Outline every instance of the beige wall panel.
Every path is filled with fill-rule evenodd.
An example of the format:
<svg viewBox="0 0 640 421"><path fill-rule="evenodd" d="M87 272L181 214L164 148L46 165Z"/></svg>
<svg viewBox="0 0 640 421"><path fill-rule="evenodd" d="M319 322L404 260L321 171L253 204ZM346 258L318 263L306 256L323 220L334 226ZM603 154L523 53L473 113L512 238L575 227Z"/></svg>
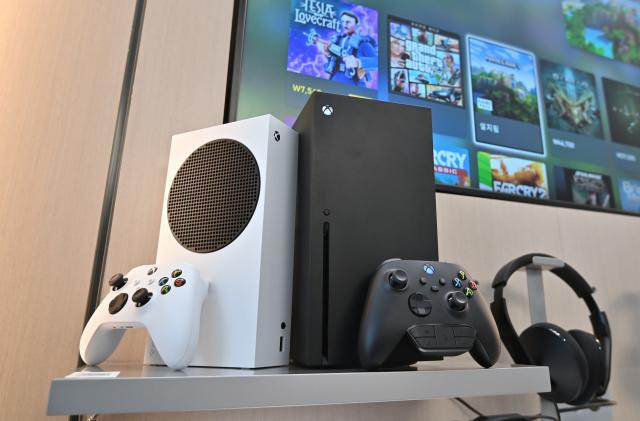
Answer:
<svg viewBox="0 0 640 421"><path fill-rule="evenodd" d="M101 208L133 13L133 3L68 1L62 2L40 1L3 1L0 6L0 225L0 255L2 303L0 310L0 419L44 419L50 380L75 369Z"/></svg>
<svg viewBox="0 0 640 421"><path fill-rule="evenodd" d="M138 264L154 261L170 140L172 134L220 123L222 119L232 8L232 1L212 2L196 0L185 3L155 1L148 3L116 209L106 273L125 271ZM638 365L633 358L638 352L638 341L624 337L634 331L632 323L639 315L638 296L631 288L621 289L619 279L630 273L638 248L640 219L621 216L438 193L438 233L441 259L460 263L481 281L481 289L488 302L492 296L490 283L498 269L509 260L526 252L541 251L566 259L598 287L598 298L615 323L616 359L612 395L621 402L615 413L618 420L629 419L639 409L631 396L638 395ZM413 419L462 420L472 418L472 414L451 400L296 408L222 411L184 414L123 415L103 417L110 420L300 420L327 421L335 419ZM568 287L549 276L545 283L549 319L566 327L588 329L587 314ZM508 412L535 413L539 410L537 395L469 399L480 409L487 413ZM520 331L530 323L524 274L516 274L512 280L507 295L515 324ZM112 362L141 362L145 332L129 332L118 351L111 357ZM603 277L614 262L622 266L615 269L616 280ZM605 287L607 282L618 282L618 288ZM510 362L509 354L503 353L501 361ZM469 356L457 357L471 361Z"/></svg>
<svg viewBox="0 0 640 421"><path fill-rule="evenodd" d="M134 266L155 261L171 135L222 123L223 116L233 5L232 1L195 0L187 2L156 0L147 3L121 171L105 276L119 272L125 273ZM145 331L132 331L125 335L121 345L111 357L110 362L141 360L146 335Z"/></svg>

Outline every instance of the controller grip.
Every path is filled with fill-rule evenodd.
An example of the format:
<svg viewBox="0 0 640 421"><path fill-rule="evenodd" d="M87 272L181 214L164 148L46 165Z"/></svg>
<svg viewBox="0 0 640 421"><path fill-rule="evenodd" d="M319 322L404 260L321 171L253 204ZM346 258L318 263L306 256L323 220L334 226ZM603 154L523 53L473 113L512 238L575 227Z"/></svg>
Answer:
<svg viewBox="0 0 640 421"><path fill-rule="evenodd" d="M496 328L490 323L485 323L485 326L479 326L477 330L477 336L473 346L469 351L471 355L477 363L486 368L493 366L497 361L500 355L501 349L501 345Z"/></svg>
<svg viewBox="0 0 640 421"><path fill-rule="evenodd" d="M179 370L187 367L195 355L199 333L200 317L186 317L191 322L184 324L176 325L166 330L163 325L159 325L155 323L146 326L150 337L163 362L170 368L174 370Z"/></svg>
<svg viewBox="0 0 640 421"><path fill-rule="evenodd" d="M124 333L124 330L118 329L110 329L100 325L93 331L85 329L82 335L79 349L82 360L88 365L96 365L101 363L109 357L118 345Z"/></svg>

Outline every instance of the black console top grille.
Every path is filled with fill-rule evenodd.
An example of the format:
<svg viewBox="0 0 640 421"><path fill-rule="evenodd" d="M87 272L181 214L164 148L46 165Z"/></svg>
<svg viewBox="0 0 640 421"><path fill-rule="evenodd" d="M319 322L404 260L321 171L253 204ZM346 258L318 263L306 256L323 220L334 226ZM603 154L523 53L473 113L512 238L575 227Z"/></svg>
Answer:
<svg viewBox="0 0 640 421"><path fill-rule="evenodd" d="M209 253L220 249L231 243L246 227L254 213L260 193L260 175L258 165L253 155L246 146L237 141L229 139L218 139L209 142L198 148L184 161L173 180L168 197L167 214L170 228L177 241L188 250L199 253Z"/></svg>

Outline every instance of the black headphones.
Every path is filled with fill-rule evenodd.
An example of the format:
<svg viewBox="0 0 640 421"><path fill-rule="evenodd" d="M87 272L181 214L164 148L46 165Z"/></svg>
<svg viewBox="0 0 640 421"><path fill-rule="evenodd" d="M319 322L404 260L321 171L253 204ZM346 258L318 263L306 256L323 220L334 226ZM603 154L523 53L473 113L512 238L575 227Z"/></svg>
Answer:
<svg viewBox="0 0 640 421"><path fill-rule="evenodd" d="M567 284L586 304L590 312L590 319L594 334L579 330L566 331L559 326L549 323L537 323L530 326L518 336L510 319L503 294L503 289L514 272L533 263L533 257L553 257L542 253L532 253L514 259L500 269L493 280L494 300L490 306L500 334L501 339L515 363L549 366L552 391L540 395L556 403L583 404L605 393L609 382L611 357L611 333L606 314L600 310L592 295L593 290L584 278L574 269L566 263L562 267L549 270Z"/></svg>

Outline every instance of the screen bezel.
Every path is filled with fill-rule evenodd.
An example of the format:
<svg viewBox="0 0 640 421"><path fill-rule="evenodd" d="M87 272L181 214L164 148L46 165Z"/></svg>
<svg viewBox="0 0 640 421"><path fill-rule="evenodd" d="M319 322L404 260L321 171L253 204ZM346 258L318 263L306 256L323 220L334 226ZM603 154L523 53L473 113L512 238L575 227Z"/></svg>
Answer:
<svg viewBox="0 0 640 421"><path fill-rule="evenodd" d="M247 4L248 0L234 0L233 15L228 63L226 91L223 122L227 123L236 121L240 81L241 77ZM636 213L614 208L603 208L584 205L552 199L537 199L500 193L468 187L461 187L435 183L435 192L484 198L495 200L524 203L537 205L576 209L589 211L640 217L640 213ZM537 76L537 58L534 54L536 65L536 78ZM546 120L540 120L542 124Z"/></svg>

